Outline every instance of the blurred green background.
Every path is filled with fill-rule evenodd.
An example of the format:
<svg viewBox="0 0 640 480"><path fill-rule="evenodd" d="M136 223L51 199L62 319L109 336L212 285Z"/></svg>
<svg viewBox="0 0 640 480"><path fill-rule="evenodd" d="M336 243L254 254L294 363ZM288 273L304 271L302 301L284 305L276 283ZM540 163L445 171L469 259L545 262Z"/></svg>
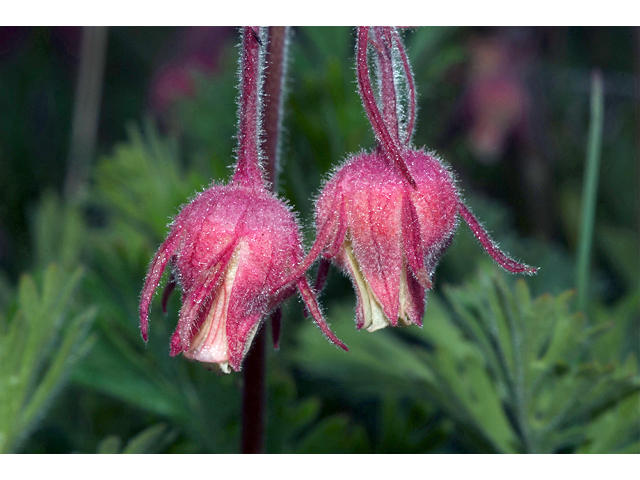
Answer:
<svg viewBox="0 0 640 480"><path fill-rule="evenodd" d="M303 314L300 302L293 298L284 305L280 351L268 350L266 450L270 453L465 453L498 452L640 453L639 288L640 29L623 28L422 28L404 34L417 85L419 108L414 144L434 150L455 169L467 202L501 246L517 258L542 268L537 276L522 278L500 272L463 224L436 271L434 291L429 292L423 328L387 329L373 333L355 331L355 296L348 280L333 268L321 299L332 327L351 349L348 354L330 345ZM217 375L167 352L180 305L176 294L166 316L154 302L150 340L146 347L138 334L137 303L148 263L167 231L167 224L194 192L229 176L235 144L238 38L235 28L0 28L0 452L125 452L230 453L239 451L241 374ZM299 213L308 246L313 240L313 199L330 170L350 154L372 147L374 140L356 91L353 28L305 27L292 29L279 191ZM598 191L583 199L594 68L602 72L604 107ZM578 263L589 264L584 306L576 303ZM595 204L593 233L580 230L584 202ZM577 254L586 234L592 243L592 254Z"/></svg>

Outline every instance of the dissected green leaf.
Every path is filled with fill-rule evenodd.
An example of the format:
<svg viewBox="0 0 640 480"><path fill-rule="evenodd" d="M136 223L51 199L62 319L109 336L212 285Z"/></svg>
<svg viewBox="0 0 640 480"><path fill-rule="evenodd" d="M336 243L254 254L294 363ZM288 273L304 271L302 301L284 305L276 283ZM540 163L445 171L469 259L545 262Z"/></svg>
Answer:
<svg viewBox="0 0 640 480"><path fill-rule="evenodd" d="M97 192L100 201L115 213L142 232L153 235L156 240L164 237L170 218L176 214L180 205L184 204L196 189L204 187L205 179L196 180L187 177L177 157L177 146L174 141L161 137L151 123L147 122L143 131L131 126L129 130L130 141L118 145L111 156L102 158L97 167Z"/></svg>
<svg viewBox="0 0 640 480"><path fill-rule="evenodd" d="M41 199L33 216L32 226L35 254L35 267L45 267L51 263L55 262L67 267L71 267L77 265L81 254L86 246L86 226L79 207L80 206L62 202L54 192L46 192Z"/></svg>
<svg viewBox="0 0 640 480"><path fill-rule="evenodd" d="M501 452L555 452L564 449L576 449L589 440L589 423L607 415L630 398L636 398L640 388L636 363L623 365L615 361L603 365L594 359L594 350L602 339L607 341L608 324L590 326L581 314L573 313L573 293L532 298L524 280L518 280L513 287L505 282L503 275L480 273L477 279L464 287L446 288L445 293L452 310L435 295L431 295L425 317L423 330L408 327L398 335L391 329L373 333L356 332L336 324L335 331L350 347L350 353L339 355L328 349L312 328L307 328L301 335L302 346L295 359L308 372L345 383L345 388L377 395L384 389L394 391L396 397L406 396L435 403L467 433L466 439L477 448ZM353 311L332 308L328 315L338 323L353 322ZM632 436L616 448L623 449L636 437ZM358 378L375 380L374 384L359 383ZM410 343L403 339L406 334L412 339Z"/></svg>
<svg viewBox="0 0 640 480"><path fill-rule="evenodd" d="M43 278L36 282L31 276L23 276L18 287L16 311L0 325L0 451L11 451L16 449L21 441L33 430L37 421L42 419L48 405L55 394L62 386L79 360L86 354L92 343L92 338L88 336L88 329L96 314L95 308L90 308L69 317L71 299L82 274L80 269L70 273L52 263L44 272Z"/></svg>

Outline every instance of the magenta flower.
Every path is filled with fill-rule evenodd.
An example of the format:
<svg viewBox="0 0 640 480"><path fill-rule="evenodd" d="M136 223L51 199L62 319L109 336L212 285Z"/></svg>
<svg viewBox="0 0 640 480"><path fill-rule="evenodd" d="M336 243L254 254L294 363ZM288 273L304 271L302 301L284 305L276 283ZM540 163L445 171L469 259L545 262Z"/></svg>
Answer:
<svg viewBox="0 0 640 480"><path fill-rule="evenodd" d="M466 221L486 251L507 271L519 273L535 273L536 269L512 260L499 249L462 201L452 171L432 153L414 149L410 143L415 121L415 90L410 66L397 30L390 27L358 27L357 70L360 95L378 141L378 147L374 152L357 154L346 161L326 183L316 203L316 218L317 238L307 257L295 273L304 272L320 255L332 261L351 278L357 293L356 326L372 332L387 325L412 324L422 325L426 291L432 288L432 276L437 263L450 242L458 223L458 214ZM376 56L376 72L379 86L378 99L374 97L369 76L368 57L369 44L373 45ZM402 101L408 102L408 116L398 115Z"/></svg>
<svg viewBox="0 0 640 480"><path fill-rule="evenodd" d="M320 328L331 341L346 350L346 346L332 333L323 317L314 294L304 275L287 280L300 262L304 254L295 217L285 203L268 191L262 176L259 144L261 108L260 92L265 36L262 41L253 27L245 27L243 34L243 55L241 69L241 90L238 158L233 178L228 185L213 185L186 205L173 221L170 233L152 260L141 295L140 314L141 329L144 340L148 340L148 315L152 298L167 265L171 264L173 272L163 299L163 308L174 284L178 283L182 290L182 305L177 328L171 340L171 355L184 354L187 358L220 366L223 371L239 370L255 335L267 315L298 289L310 313Z"/></svg>

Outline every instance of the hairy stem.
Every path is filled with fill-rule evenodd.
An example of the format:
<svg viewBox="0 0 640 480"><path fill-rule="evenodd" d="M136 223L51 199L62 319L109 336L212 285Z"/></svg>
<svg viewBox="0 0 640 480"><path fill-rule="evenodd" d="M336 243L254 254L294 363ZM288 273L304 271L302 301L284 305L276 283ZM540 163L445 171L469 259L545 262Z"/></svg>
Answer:
<svg viewBox="0 0 640 480"><path fill-rule="evenodd" d="M382 116L388 131L395 141L399 143L399 130L397 96L395 85L394 76L391 35L391 27L373 27L372 38L377 51L376 62L377 77L380 95L380 102L382 106Z"/></svg>
<svg viewBox="0 0 640 480"><path fill-rule="evenodd" d="M394 28L391 32L395 41L402 62L407 84L409 109L409 116L406 127L405 137L401 138L406 146L410 143L415 125L416 109L417 109L416 98L416 92L412 70L398 30Z"/></svg>
<svg viewBox="0 0 640 480"><path fill-rule="evenodd" d="M260 93L263 70L263 41L261 37L261 31L259 27L243 27L242 57L240 71L241 84L240 93L237 163L233 179L235 183L253 187L261 187L263 183L261 164L260 138L262 106Z"/></svg>
<svg viewBox="0 0 640 480"><path fill-rule="evenodd" d="M277 191L277 178L280 166L280 158L281 129L287 61L289 37L289 27L270 27L268 55L264 84L264 90L266 94L264 100L264 127L263 131L266 179L270 182L272 191Z"/></svg>
<svg viewBox="0 0 640 480"><path fill-rule="evenodd" d="M369 26L358 27L357 50L357 75L360 93L366 113L370 121L380 147L389 159L412 186L416 189L416 184L403 159L398 143L393 138L386 127L381 114L378 108L372 88L369 73L368 60Z"/></svg>
<svg viewBox="0 0 640 480"><path fill-rule="evenodd" d="M263 144L266 155L265 162L265 167L272 190L275 190L282 107L282 92L286 63L286 49L288 41L288 27L269 27L269 56L270 64L265 73L264 88L265 97L271 99L265 103L264 114L264 131ZM241 453L264 453L264 432L266 403L265 396L265 343L266 329L262 328L257 334L254 340L253 345L244 362L244 372L242 418Z"/></svg>

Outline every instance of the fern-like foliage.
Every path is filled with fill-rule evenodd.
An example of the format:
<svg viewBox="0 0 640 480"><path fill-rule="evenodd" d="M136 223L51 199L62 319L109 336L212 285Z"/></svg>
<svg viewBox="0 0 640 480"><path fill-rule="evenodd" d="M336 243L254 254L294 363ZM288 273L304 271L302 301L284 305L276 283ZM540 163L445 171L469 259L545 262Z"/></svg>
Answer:
<svg viewBox="0 0 640 480"><path fill-rule="evenodd" d="M400 332L389 330L372 334L350 332L337 324L351 322L352 311L339 307L329 310L329 317L336 319L332 325L350 347L349 354L339 356L325 349L304 331L296 360L307 372L342 382L365 395L377 396L382 391L392 392L395 398L410 398L417 402L434 402L445 415L454 420L460 441L474 452L545 453L571 451L605 452L638 450L640 385L637 357L632 353L621 359L613 350L607 361L598 358L596 352L609 335L615 335L614 322L629 323L634 317L611 318L608 322L590 324L583 315L572 311L573 292L554 296L546 294L532 299L525 280L519 280L510 288L501 273L482 273L471 283L463 287L445 289L446 301L434 294L430 297L423 330L408 328Z"/></svg>
<svg viewBox="0 0 640 480"><path fill-rule="evenodd" d="M17 290L16 301L0 318L0 452L11 452L16 450L42 417L54 396L64 384L75 364L85 355L93 342L87 332L96 313L95 308L88 308L75 313L69 313L74 291L78 285L82 274L81 270L68 272L52 263L45 271L40 280L36 281L32 276L23 275Z"/></svg>
<svg viewBox="0 0 640 480"><path fill-rule="evenodd" d="M160 240L165 236L167 223L179 210L180 205L187 202L189 197L198 189L205 187L209 181L193 172L189 177L180 161L176 141L161 136L151 122L146 122L143 129L133 126L128 127L129 140L114 147L113 154L101 159L96 170L96 198L101 205L108 207L113 219L122 219L142 232L150 234Z"/></svg>

